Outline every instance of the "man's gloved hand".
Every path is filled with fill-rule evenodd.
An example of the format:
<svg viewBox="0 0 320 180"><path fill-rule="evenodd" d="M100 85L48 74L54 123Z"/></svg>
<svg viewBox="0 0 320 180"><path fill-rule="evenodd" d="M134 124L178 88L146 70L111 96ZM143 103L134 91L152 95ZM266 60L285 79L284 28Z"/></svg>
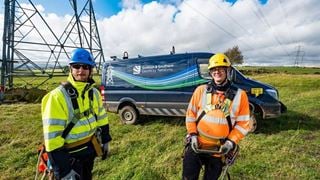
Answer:
<svg viewBox="0 0 320 180"><path fill-rule="evenodd" d="M60 180L75 180L80 178L80 176L77 172L72 169L66 176L62 177L62 179Z"/></svg>
<svg viewBox="0 0 320 180"><path fill-rule="evenodd" d="M229 151L233 149L234 145L235 144L231 141L229 140L225 140L227 141L220 147L220 152L221 150L222 154L228 154Z"/></svg>
<svg viewBox="0 0 320 180"><path fill-rule="evenodd" d="M197 153L198 146L198 142L197 135L191 135L191 147L195 153L196 151Z"/></svg>
<svg viewBox="0 0 320 180"><path fill-rule="evenodd" d="M110 144L106 143L102 145L102 148L103 154L101 159L103 160L106 159L109 151L109 145Z"/></svg>

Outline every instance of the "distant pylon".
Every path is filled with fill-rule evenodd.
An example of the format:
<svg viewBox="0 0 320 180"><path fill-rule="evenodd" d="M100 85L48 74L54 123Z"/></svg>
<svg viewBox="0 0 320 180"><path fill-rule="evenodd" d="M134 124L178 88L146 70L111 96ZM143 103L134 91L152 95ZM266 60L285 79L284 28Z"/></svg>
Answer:
<svg viewBox="0 0 320 180"><path fill-rule="evenodd" d="M87 49L93 54L97 65L96 69L99 72L102 62L105 61L99 34L92 2L92 0L83 0L85 3L81 9L78 7L77 0L69 0L74 14L61 34L54 31L37 9L31 0L28 0L28 7L19 3L19 0L4 0L4 7L5 5L4 16L3 43L2 53L1 70L0 101L3 99L3 92L5 88L12 88L14 85L14 78L18 78L24 82L23 87L38 87L54 76L63 75L64 77L67 73L66 70L67 62L73 49L80 47ZM35 83L39 77L47 77L40 82ZM27 81L23 79L28 78Z"/></svg>
<svg viewBox="0 0 320 180"><path fill-rule="evenodd" d="M301 44L300 46L299 44L296 48L297 50L295 59L294 64L294 66L298 67L300 62L301 65L303 61L303 57L305 53L305 52L301 50L302 48ZM300 57L301 55L301 59Z"/></svg>

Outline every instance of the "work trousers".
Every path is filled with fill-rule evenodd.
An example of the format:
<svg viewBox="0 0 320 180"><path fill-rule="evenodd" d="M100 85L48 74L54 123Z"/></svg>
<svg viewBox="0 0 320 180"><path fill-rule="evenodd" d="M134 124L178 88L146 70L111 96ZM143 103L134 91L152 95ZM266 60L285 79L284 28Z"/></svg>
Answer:
<svg viewBox="0 0 320 180"><path fill-rule="evenodd" d="M72 158L71 160L73 161L71 164L72 169L76 171L80 176L80 179L78 180L91 180L92 178L92 173L94 162L95 156L93 153L93 155L85 157L86 158L82 157L81 159Z"/></svg>
<svg viewBox="0 0 320 180"><path fill-rule="evenodd" d="M64 148L59 149L48 153L50 161L51 161L53 167L55 179L59 180L68 174L72 169L77 172L80 176L80 180L88 180L92 179L92 173L94 162L96 155L95 151L92 145L90 144L84 144L82 150L73 152L68 152L68 150Z"/></svg>
<svg viewBox="0 0 320 180"><path fill-rule="evenodd" d="M92 178L92 173L94 162L95 156L87 156L89 157L79 159L77 158L71 158L69 161L72 169L78 174L79 174L80 178L78 177L75 179L80 180L91 180ZM59 180L62 178L61 173L60 175L59 169L55 168L54 169L54 179Z"/></svg>
<svg viewBox="0 0 320 180"><path fill-rule="evenodd" d="M183 172L182 177L183 175L183 180L198 180L201 168L204 164L204 174L203 179L206 180L214 180L218 179L222 171L223 164L221 160L221 158L210 156L212 155L204 154L198 154L194 152L190 146L188 146L185 151L184 157L183 160Z"/></svg>

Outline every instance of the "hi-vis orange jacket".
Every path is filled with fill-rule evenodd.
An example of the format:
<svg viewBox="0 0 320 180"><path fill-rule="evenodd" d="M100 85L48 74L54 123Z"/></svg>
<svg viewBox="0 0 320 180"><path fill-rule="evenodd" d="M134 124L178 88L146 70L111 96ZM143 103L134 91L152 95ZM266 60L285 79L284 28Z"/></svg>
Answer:
<svg viewBox="0 0 320 180"><path fill-rule="evenodd" d="M218 92L208 94L211 100L211 104L207 102L207 85L201 85L195 90L189 104L186 115L186 125L188 133L189 134L195 133L198 134L198 140L200 148L208 148L214 146L220 146L220 140L227 138L231 140L237 144L248 132L250 128L249 127L250 114L248 98L244 90L238 89L235 94L233 100L231 101L225 97L225 94ZM231 122L233 127L229 134L229 129L228 122L226 117L226 113L230 115ZM205 115L196 123L198 117L204 110L207 111ZM209 105L212 108L208 108ZM224 111L222 109L228 109ZM221 108L214 108L219 107Z"/></svg>

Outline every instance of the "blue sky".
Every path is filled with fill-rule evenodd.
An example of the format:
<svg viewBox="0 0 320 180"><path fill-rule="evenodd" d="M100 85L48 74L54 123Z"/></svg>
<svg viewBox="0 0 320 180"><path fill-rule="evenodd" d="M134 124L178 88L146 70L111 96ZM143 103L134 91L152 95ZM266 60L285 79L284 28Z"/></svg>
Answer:
<svg viewBox="0 0 320 180"><path fill-rule="evenodd" d="M121 5L121 1L117 0L96 0L94 5L96 9L96 11L100 13L104 16L108 16L113 15L117 13L122 9ZM162 3L169 3L173 4L172 2L175 0L141 0L139 1L143 4L151 3L149 2L156 1ZM238 0L225 0L228 2L232 4L236 2ZM261 4L263 4L267 3L268 0L259 0Z"/></svg>
<svg viewBox="0 0 320 180"><path fill-rule="evenodd" d="M94 9L95 7L95 12L100 15L100 18L104 17L108 17L117 14L122 8L122 4L120 0L94 0L93 3ZM42 4L45 8L47 12L55 13L59 15L69 14L71 13L70 9L70 5L68 0L33 0L31 1L35 4ZM141 0L140 2L144 4L151 2L153 0ZM85 2L85 0L81 2L82 1L78 0L79 6ZM26 0L20 0L19 3L25 2L29 2ZM3 11L2 8L1 11Z"/></svg>
<svg viewBox="0 0 320 180"><path fill-rule="evenodd" d="M130 56L166 54L174 45L177 53L201 51L210 52L223 52L232 47L238 45L243 54L247 65L294 65L294 61L306 66L320 66L320 5L319 0L297 0L293 1L279 0L270 1L266 0L162 0L155 1L146 0L93 0L99 31L104 53L108 57L115 55L121 57L124 51L128 52ZM40 7L40 12L52 27L59 31L65 27L71 18L65 14L74 15L68 0L32 0L32 2ZM0 32L2 35L3 21L0 21ZM27 0L16 0L20 3L27 2ZM0 16L3 19L3 4ZM78 0L79 7L82 7L81 0ZM0 51L2 46L0 42Z"/></svg>
<svg viewBox="0 0 320 180"><path fill-rule="evenodd" d="M120 0L94 0L93 3L94 8L98 18L109 17L116 14L122 10L122 1ZM68 0L33 0L31 1L35 4L42 4L48 12L55 13L59 15L69 14L71 13L70 9L70 5ZM157 0L155 1L162 3L167 3L175 4L171 2L176 2L173 0ZM146 4L151 2L156 0L154 0L140 0L141 4ZM238 0L225 0L228 2L232 4L236 2ZM261 4L265 4L269 0L259 0ZM25 2L29 2L26 0L20 0L18 2L20 3ZM78 0L79 6L81 6L81 2L82 1ZM3 11L2 8L1 11Z"/></svg>

